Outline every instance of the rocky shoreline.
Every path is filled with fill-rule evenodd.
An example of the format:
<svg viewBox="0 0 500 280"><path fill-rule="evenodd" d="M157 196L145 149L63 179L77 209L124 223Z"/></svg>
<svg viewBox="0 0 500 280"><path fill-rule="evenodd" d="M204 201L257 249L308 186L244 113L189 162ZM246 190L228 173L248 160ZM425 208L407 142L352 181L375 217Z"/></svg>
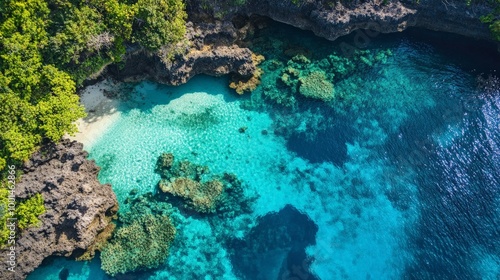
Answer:
<svg viewBox="0 0 500 280"><path fill-rule="evenodd" d="M465 1L449 0L451 1L413 0L387 1L378 0L358 1L349 1L347 5L339 1L299 1L299 6L287 1L254 0L249 2L242 10L247 16L256 14L303 29L313 31L316 35L330 40L334 40L341 36L346 35L358 29L371 29L379 32L386 33L402 31L409 27L422 27L428 29L453 33L479 39L492 40L488 27L479 20L480 16L487 14L493 8L480 4L467 5Z"/></svg>
<svg viewBox="0 0 500 280"><path fill-rule="evenodd" d="M110 76L115 79L130 82L148 79L164 84L175 85L183 84L196 75L203 74L220 76L231 73L244 77L251 77L256 69L252 61L252 50L239 46L235 43L241 38L238 29L230 22L214 21L216 22L195 24L188 22L187 27L186 42L180 43L177 50L181 52L170 59L166 57L170 50L161 50L154 55L142 49L130 48L125 59L123 67L111 66L105 72L105 76Z"/></svg>
<svg viewBox="0 0 500 280"><path fill-rule="evenodd" d="M321 37L332 40L359 30L369 30L367 34L399 32L411 27L419 27L431 30L453 33L480 40L493 41L488 26L478 19L493 9L483 4L466 5L466 1L454 0L450 1L412 0L388 1L387 3L381 0L353 1L345 5L340 2L316 1L303 0L296 5L289 1L249 0L242 6L229 5L227 1L215 2L208 9L202 0L190 0L187 5L189 18L186 40L176 47L178 52L172 55L171 50L161 50L155 54L133 46L129 47L124 64L120 67L111 65L102 73L104 77L111 77L124 81L139 81L147 79L170 85L181 85L197 74L203 74L219 76L227 74L235 74L242 79L250 78L256 69L252 61L252 51L245 47L244 40L248 38L264 19L280 22L305 30L309 30ZM354 42L354 47L361 48Z"/></svg>
<svg viewBox="0 0 500 280"><path fill-rule="evenodd" d="M392 1L386 4L376 0L361 2L355 1L346 6L340 3L329 5L321 1L305 1L297 6L290 2L266 0L248 0L246 5L231 8L222 16L217 13L223 8L214 5L210 10L202 9L201 0L190 0L187 6L190 19L186 40L179 48L184 51L168 59L169 50L164 50L153 54L133 46L128 48L123 68L111 64L102 72L102 76L125 81L137 81L148 79L161 83L175 85L186 83L192 77L199 74L218 75L235 74L243 78L250 78L256 69L252 59L252 51L240 44L259 24L259 17L264 17L303 29L313 31L316 35L332 40L360 29L370 29L385 33L401 31L412 26L454 33L478 39L491 40L491 36L486 25L480 22L479 17L487 13L488 7L481 5L466 6L465 1L441 1L421 0L417 2L410 0ZM110 185L101 185L97 179L99 168L94 162L86 159L87 155L80 143L64 140L59 144L46 147L34 155L24 168L26 173L17 185L16 194L17 198L26 198L37 193L42 193L47 211L41 216L42 226L24 231L17 242L18 262L15 278L11 277L7 269L2 270L1 279L23 279L49 256L64 256L79 257L89 248L95 249L95 242L110 234L112 217L116 215L118 207L116 198Z"/></svg>
<svg viewBox="0 0 500 280"><path fill-rule="evenodd" d="M86 252L89 248L96 249L97 241L108 238L114 226L111 221L117 212L118 208L116 197L109 184L103 185L96 179L100 169L94 162L87 159L87 152L83 151L83 145L75 141L64 140L56 145L52 144L46 145L29 160L23 167L25 173L16 185L15 193L17 199L24 199L40 192L43 196L46 212L40 216L41 223L39 227L32 227L23 231L16 243L16 261L15 274L7 269L7 264L3 262L4 269L1 270L0 279L23 279L48 257L53 256L79 257L92 256L94 252Z"/></svg>

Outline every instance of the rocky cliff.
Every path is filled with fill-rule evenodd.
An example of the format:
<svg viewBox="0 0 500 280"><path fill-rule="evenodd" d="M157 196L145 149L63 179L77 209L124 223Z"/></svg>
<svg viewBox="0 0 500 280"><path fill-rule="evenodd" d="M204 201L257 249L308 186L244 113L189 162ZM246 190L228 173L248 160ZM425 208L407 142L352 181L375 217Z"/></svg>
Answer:
<svg viewBox="0 0 500 280"><path fill-rule="evenodd" d="M252 59L252 52L247 48L239 47L235 42L240 38L239 30L230 22L215 21L195 24L188 22L186 40L175 46L166 47L153 54L147 52L141 49L130 49L125 60L125 65L120 68L114 66L110 66L107 73L120 80L131 81L151 79L161 83L172 85L179 85L185 83L192 77L199 74L205 74L218 76L230 73L237 74L242 77L251 77L255 69Z"/></svg>
<svg viewBox="0 0 500 280"><path fill-rule="evenodd" d="M240 6L231 5L232 1L189 0L190 13L195 21L202 21L213 16L226 19L231 18L238 14L243 14L247 16L256 15L265 16L277 21L303 29L312 31L317 35L332 40L358 29L372 29L384 33L401 31L409 27L421 27L434 30L454 33L474 38L491 40L490 32L487 26L479 20L480 16L488 14L493 8L483 3L474 3L467 5L466 0L363 0L342 1L320 0L277 1L271 0L247 0L245 4ZM205 2L209 2L213 5L208 8ZM228 9L227 5L234 7ZM223 10L228 12L222 14Z"/></svg>
<svg viewBox="0 0 500 280"><path fill-rule="evenodd" d="M39 192L43 196L46 213L40 216L41 226L30 228L21 233L16 243L17 263L14 274L5 268L0 270L0 279L23 279L32 271L41 264L44 259L50 256L65 256L80 257L89 247L94 249L95 240L101 240L106 233L111 231L113 226L110 222L118 208L116 197L112 190L110 185L101 185L97 179L97 175L100 169L94 162L87 159L87 153L82 150L83 145L74 141L64 140L59 144L47 145L34 155L24 166L25 172L15 189L16 199L25 199Z"/></svg>
<svg viewBox="0 0 500 280"><path fill-rule="evenodd" d="M321 0L298 0L296 5L292 1L256 0L237 1L233 0L187 0L189 19L186 40L177 46L163 49L153 54L131 47L128 52L125 65L120 68L113 66L109 67L107 73L121 80L132 81L151 79L164 84L178 85L184 83L196 74L221 75L232 73L248 79L255 70L252 60L252 52L238 43L252 30L256 16L264 17L302 29L313 31L316 35L332 40L357 30L373 30L364 34L372 37L380 32L385 33L401 31L409 27L420 27L438 31L450 32L477 39L492 40L488 27L479 20L480 16L487 14L493 9L484 4L467 5L465 0L405 0L393 1L389 0L343 1ZM236 2L245 2L237 6Z"/></svg>

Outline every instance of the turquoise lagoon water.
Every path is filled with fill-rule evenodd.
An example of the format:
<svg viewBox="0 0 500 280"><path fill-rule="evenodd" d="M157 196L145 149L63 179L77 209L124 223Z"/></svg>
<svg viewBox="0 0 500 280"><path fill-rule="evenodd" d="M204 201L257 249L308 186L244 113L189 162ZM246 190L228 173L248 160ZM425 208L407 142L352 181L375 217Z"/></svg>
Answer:
<svg viewBox="0 0 500 280"><path fill-rule="evenodd" d="M277 26L256 34L254 50L265 55L263 83L251 96L238 96L228 87L229 79L199 76L179 87L168 87L149 82L129 86L131 98L120 105L121 116L93 145L85 148L102 168L98 179L103 183L111 183L120 203L122 213L130 210L127 201L132 190L140 194L156 191L160 176L153 171L157 158L162 152L171 152L178 158L209 166L213 173L232 172L243 181L248 195L258 194L252 212L237 216L220 227L214 225L215 216L191 215L182 211L174 220L178 232L166 262L159 268L116 276L115 279L500 279L500 104L499 81L494 78L500 59L494 51L487 56L488 48L477 49L470 55L470 48L481 44L446 35L413 31L395 35L382 35L372 39L366 47L374 52L389 49L392 53L385 62L352 74L335 83L336 93L350 97L327 104L298 97L297 105L290 107L276 105L266 97L265 90L274 90L276 78L269 65L273 60L287 62L287 50L311 50L307 55L312 60L319 60L338 49L342 42L352 42L352 36L333 43L318 39L308 33ZM50 259L30 275L29 279L111 279L100 268L99 256L90 262L79 262L58 258ZM493 78L477 83L482 73Z"/></svg>

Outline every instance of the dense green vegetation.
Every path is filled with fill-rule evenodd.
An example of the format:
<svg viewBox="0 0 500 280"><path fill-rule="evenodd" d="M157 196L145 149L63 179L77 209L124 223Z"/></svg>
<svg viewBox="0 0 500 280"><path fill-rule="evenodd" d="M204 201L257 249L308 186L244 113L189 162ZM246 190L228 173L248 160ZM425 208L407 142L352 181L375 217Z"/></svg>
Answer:
<svg viewBox="0 0 500 280"><path fill-rule="evenodd" d="M125 51L126 44L136 43L153 52L164 44L174 43L183 38L185 31L185 6L181 0L1 0L0 8L0 178L7 178L6 167L12 165L18 166L30 156L43 141L59 141L64 134L77 132L73 121L86 115L80 103L75 89L90 75L97 72L107 64L120 61ZM36 223L36 216L44 211L38 207L44 203L38 195L24 203L18 203L19 229ZM0 201L5 202L7 195L6 185L2 183L0 191ZM7 233L3 222L0 229L0 244Z"/></svg>
<svg viewBox="0 0 500 280"><path fill-rule="evenodd" d="M40 223L39 216L45 212L43 196L41 194L37 194L27 199L20 201L15 201L14 197L10 192L10 189L1 186L0 191L0 249L8 243L9 239L15 237L17 233L16 231L24 229L30 226L35 226ZM17 177L18 179L20 174L13 169L9 169L10 172L6 179L2 180L2 186L14 186ZM12 228L8 226L8 222L14 221L11 219L16 219L17 224L17 228ZM13 245L12 240L9 245L9 247ZM13 203L15 202L15 206L13 208Z"/></svg>
<svg viewBox="0 0 500 280"><path fill-rule="evenodd" d="M493 10L487 15L482 16L481 19L482 22L488 24L490 30L492 34L493 39L497 41L500 41L500 0L487 0L489 4L493 7Z"/></svg>

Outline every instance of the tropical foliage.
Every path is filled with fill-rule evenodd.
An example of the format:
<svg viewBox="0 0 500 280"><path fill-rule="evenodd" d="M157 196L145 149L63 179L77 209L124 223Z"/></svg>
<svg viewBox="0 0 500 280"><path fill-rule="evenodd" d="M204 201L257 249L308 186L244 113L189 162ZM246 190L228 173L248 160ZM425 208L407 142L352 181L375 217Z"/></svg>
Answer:
<svg viewBox="0 0 500 280"><path fill-rule="evenodd" d="M493 39L497 41L500 41L500 0L487 0L487 1L493 8L491 12L487 15L482 16L481 19L482 22L488 24L490 30L492 35Z"/></svg>

